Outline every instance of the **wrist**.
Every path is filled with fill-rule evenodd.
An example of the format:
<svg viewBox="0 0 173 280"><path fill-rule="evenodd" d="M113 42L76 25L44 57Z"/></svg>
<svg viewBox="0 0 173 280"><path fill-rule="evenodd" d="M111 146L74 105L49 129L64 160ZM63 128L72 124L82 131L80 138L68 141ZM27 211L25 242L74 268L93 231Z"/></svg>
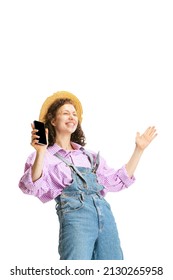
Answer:
<svg viewBox="0 0 173 280"><path fill-rule="evenodd" d="M140 147L136 145L135 148L135 150L137 153L142 155L142 154L144 151L145 150Z"/></svg>
<svg viewBox="0 0 173 280"><path fill-rule="evenodd" d="M37 158L41 158L45 156L46 150L40 150L42 151L38 150L37 149L36 156Z"/></svg>

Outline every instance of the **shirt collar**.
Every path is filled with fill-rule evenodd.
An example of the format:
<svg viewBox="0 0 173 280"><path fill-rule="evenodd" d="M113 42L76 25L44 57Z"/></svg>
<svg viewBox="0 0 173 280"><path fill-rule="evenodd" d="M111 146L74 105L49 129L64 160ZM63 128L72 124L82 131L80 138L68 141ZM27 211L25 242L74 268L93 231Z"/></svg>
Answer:
<svg viewBox="0 0 173 280"><path fill-rule="evenodd" d="M71 144L74 150L65 150L55 143L53 146L49 146L48 149L49 152L53 155L58 152L59 154L60 152L60 154L65 156L66 155L70 152L79 151L83 151L84 149L81 145L74 142L71 142Z"/></svg>

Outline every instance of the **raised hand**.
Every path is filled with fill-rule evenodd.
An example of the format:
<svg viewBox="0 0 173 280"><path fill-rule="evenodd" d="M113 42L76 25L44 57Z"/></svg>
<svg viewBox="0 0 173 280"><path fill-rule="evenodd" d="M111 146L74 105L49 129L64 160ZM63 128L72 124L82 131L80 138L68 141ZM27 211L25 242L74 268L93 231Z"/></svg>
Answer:
<svg viewBox="0 0 173 280"><path fill-rule="evenodd" d="M153 140L157 135L156 130L154 126L150 127L148 127L144 133L140 135L140 134L138 131L136 134L136 140L135 138L136 145L138 148L139 149L143 151Z"/></svg>
<svg viewBox="0 0 173 280"><path fill-rule="evenodd" d="M38 144L38 142L39 136L35 133L37 133L37 131L34 127L34 124L31 124L32 129L31 134L31 144L35 149L37 151L45 151L48 145L42 145ZM48 129L46 128L45 130L46 134L47 142L48 144Z"/></svg>

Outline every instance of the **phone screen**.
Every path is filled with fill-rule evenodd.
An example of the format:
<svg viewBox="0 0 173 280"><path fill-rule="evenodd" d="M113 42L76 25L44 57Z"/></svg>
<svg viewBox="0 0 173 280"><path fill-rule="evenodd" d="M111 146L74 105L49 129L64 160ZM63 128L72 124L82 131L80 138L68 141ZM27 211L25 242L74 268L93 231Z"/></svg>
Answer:
<svg viewBox="0 0 173 280"><path fill-rule="evenodd" d="M35 129L39 130L38 131L36 134L39 136L40 136L38 144L45 145L47 145L45 130L45 126L43 122L37 121L35 119L34 124Z"/></svg>

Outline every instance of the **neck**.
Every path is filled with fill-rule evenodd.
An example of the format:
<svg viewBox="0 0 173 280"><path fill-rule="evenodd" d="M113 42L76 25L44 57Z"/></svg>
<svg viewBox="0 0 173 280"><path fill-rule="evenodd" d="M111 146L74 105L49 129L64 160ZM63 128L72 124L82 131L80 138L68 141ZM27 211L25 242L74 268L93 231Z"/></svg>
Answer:
<svg viewBox="0 0 173 280"><path fill-rule="evenodd" d="M73 150L73 148L71 144L70 139L69 137L57 137L56 140L56 144L65 150Z"/></svg>

